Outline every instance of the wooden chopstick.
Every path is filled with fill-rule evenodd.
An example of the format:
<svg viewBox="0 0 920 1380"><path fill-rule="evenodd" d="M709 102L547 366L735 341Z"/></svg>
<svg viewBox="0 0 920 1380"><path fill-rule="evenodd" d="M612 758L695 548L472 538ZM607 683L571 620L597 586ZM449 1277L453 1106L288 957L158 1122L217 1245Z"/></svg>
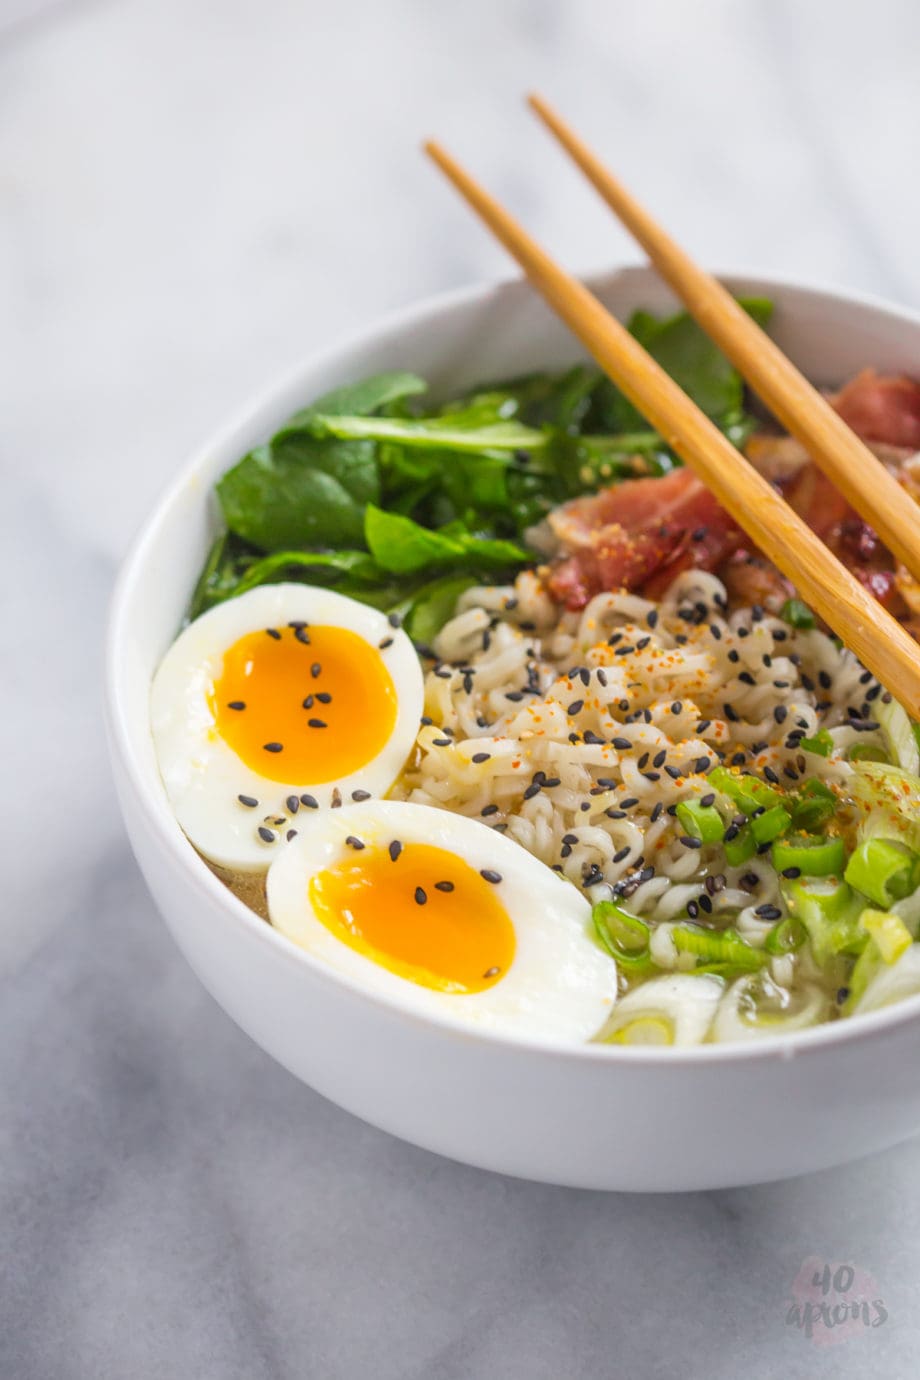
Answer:
<svg viewBox="0 0 920 1380"><path fill-rule="evenodd" d="M599 301L549 256L499 204L439 144L427 142L424 149L523 268L528 278L622 391L705 484L740 526L794 584L797 590L914 717L920 717L920 647L843 566L770 485L746 461L719 430Z"/></svg>
<svg viewBox="0 0 920 1380"><path fill-rule="evenodd" d="M527 101L646 252L652 262L708 336L715 341L781 423L797 439L856 512L860 513L914 577L920 580L920 511L890 472L719 282L698 266L618 181L579 137L540 96L530 95Z"/></svg>

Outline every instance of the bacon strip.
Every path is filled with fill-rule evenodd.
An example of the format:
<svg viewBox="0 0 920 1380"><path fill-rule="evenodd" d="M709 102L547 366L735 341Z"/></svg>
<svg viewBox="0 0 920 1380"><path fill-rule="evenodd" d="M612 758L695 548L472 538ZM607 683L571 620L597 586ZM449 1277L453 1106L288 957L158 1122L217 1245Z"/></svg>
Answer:
<svg viewBox="0 0 920 1380"><path fill-rule="evenodd" d="M733 602L777 609L793 590L764 554L757 552L701 482L688 470L678 469L660 478L627 481L561 506L548 520L560 554L546 578L550 592L570 609L581 609L596 592L615 589L641 590L653 598L659 596L676 575L689 568L720 572ZM793 449L798 444L788 438L752 438L749 458L769 476L788 502L884 606L899 616L909 611L898 591L894 560L871 527L853 511L820 470ZM897 448L920 448L920 384L908 379L879 376L867 369L831 400L844 419L864 438L886 448L886 463L896 464Z"/></svg>

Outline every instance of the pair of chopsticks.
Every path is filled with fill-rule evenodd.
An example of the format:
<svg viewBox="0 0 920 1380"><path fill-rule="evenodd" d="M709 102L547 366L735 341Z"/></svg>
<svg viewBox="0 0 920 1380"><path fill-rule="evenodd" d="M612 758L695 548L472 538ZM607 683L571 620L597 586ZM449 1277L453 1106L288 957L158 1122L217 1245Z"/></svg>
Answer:
<svg viewBox="0 0 920 1380"><path fill-rule="evenodd" d="M616 384L804 598L916 719L920 717L920 648L906 631L866 590L663 369L582 284L558 265L484 189L439 145L430 141L424 148L525 271L528 278ZM920 580L920 513L902 487L722 286L697 266L633 198L542 98L531 96L532 107L636 239L706 333L717 343L787 430L802 442L812 458L914 576Z"/></svg>

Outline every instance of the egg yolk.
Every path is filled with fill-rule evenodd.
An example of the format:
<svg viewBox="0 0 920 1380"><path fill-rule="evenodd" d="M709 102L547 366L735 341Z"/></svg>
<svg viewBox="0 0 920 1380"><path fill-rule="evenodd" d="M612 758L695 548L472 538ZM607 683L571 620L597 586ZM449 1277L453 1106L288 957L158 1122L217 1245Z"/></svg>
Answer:
<svg viewBox="0 0 920 1380"><path fill-rule="evenodd" d="M375 758L389 739L397 718L397 698L394 684L379 651L354 632L340 627L299 624L278 629L262 629L245 635L224 652L222 669L208 694L217 733L249 768L271 781L317 785L351 774Z"/></svg>
<svg viewBox="0 0 920 1380"><path fill-rule="evenodd" d="M449 993L475 993L493 986L507 973L515 953L514 927L495 890L499 875L486 870L486 877L452 852L430 845L391 843L388 848L363 847L358 839L349 841L355 853L310 879L309 897L315 916L340 940L393 973L428 988Z"/></svg>

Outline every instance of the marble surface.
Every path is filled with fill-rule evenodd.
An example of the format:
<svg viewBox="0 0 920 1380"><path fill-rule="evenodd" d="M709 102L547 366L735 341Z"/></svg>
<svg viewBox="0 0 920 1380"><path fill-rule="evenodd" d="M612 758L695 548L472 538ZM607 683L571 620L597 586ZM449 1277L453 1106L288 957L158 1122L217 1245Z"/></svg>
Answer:
<svg viewBox="0 0 920 1380"><path fill-rule="evenodd" d="M461 5L369 0L6 0L0 7L0 455L3 471L3 876L0 993L0 1375L16 1380L191 1376L261 1380L415 1377L816 1377L913 1375L920 1336L920 1147L914 1142L855 1166L783 1185L671 1198L599 1196L513 1182L436 1159L360 1124L294 1082L248 1042L205 995L168 940L132 862L113 799L100 720L100 649L108 590L132 532L191 446L297 355L421 294L506 271L506 264L417 153L422 135L439 133L571 264L587 268L634 256L629 244L520 108L519 93L532 84L555 96L695 251L716 265L753 265L871 290L920 306L917 80L920 10L913 1L673 0L467 0ZM816 1320L809 1338L787 1310L825 1263L850 1262L888 1317L846 1335Z"/></svg>

